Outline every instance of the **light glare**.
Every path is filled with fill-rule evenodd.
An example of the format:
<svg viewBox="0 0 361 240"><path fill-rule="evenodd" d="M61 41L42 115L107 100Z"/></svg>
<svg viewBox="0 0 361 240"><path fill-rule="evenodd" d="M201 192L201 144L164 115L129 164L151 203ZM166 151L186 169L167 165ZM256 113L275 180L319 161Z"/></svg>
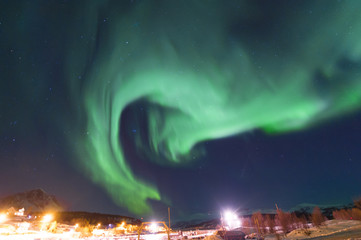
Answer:
<svg viewBox="0 0 361 240"><path fill-rule="evenodd" d="M223 223L225 228L227 228L229 230L241 227L241 220L240 220L235 212L228 210L224 212L222 220Z"/></svg>
<svg viewBox="0 0 361 240"><path fill-rule="evenodd" d="M158 232L159 227L158 226L156 223L152 223L149 228L151 232Z"/></svg>
<svg viewBox="0 0 361 240"><path fill-rule="evenodd" d="M53 217L53 215L51 214L46 214L45 216L44 214L43 221L44 222L48 222L52 221Z"/></svg>
<svg viewBox="0 0 361 240"><path fill-rule="evenodd" d="M6 214L2 213L1 215L0 213L0 223L2 223L6 221L7 219L7 218Z"/></svg>

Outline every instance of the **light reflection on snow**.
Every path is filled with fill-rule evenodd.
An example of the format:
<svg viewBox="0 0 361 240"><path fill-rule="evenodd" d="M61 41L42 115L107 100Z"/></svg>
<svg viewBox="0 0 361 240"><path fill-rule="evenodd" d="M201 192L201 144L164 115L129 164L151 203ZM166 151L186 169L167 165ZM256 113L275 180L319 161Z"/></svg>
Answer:
<svg viewBox="0 0 361 240"><path fill-rule="evenodd" d="M111 229L94 229L91 236L83 237L80 232L77 232L74 227L69 225L67 228L60 233L52 233L47 231L37 230L33 230L34 228L30 223L26 222L22 222L13 226L10 224L0 224L0 239L3 240L73 240L77 239L98 240L114 240L112 239L121 240L137 240L139 235L135 234L114 235ZM180 240L186 237L189 239L195 238L199 239L214 234L215 230L200 230L196 231L185 231L181 234L177 232L170 233L171 240ZM140 237L141 240L167 240L168 238L167 233L150 233L148 234L141 234Z"/></svg>

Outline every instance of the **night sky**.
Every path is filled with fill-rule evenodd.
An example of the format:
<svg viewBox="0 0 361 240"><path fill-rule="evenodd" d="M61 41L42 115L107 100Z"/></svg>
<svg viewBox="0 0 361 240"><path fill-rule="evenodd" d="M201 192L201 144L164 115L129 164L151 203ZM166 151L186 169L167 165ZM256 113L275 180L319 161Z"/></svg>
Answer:
<svg viewBox="0 0 361 240"><path fill-rule="evenodd" d="M359 13L361 1L283 1L197 0L51 1L1 1L0 8L0 196L37 188L41 188L57 197L69 210L99 212L162 219L170 205L174 219L211 218L225 208L241 210L274 209L275 203L285 211L303 202L324 205L349 203L361 194L361 134L361 17Z"/></svg>

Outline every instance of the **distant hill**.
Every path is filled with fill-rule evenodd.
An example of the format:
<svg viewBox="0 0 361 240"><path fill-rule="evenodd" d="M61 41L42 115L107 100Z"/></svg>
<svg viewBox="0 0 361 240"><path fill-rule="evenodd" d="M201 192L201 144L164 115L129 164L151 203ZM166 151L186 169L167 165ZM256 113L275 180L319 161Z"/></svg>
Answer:
<svg viewBox="0 0 361 240"><path fill-rule="evenodd" d="M214 229L222 225L220 219L211 219L213 220L201 221L201 222L194 220L196 221L184 221L178 222L172 225L172 229L179 230L185 230L202 229L200 230L209 229Z"/></svg>
<svg viewBox="0 0 361 240"><path fill-rule="evenodd" d="M25 208L25 212L28 214L41 215L45 212L56 212L55 217L58 222L71 224L75 221L80 220L86 221L91 224L96 224L101 222L103 224L114 224L119 223L124 221L129 224L133 224L137 225L141 224L141 220L134 218L125 216L117 215L96 213L84 212L67 212L62 210L64 209L61 205L57 200L56 197L47 193L42 189L35 189L28 191L14 194L0 199L0 210L6 210L12 208L16 210L23 208Z"/></svg>
<svg viewBox="0 0 361 240"><path fill-rule="evenodd" d="M297 214L295 216L303 216L310 217L314 207L318 206L320 209L323 215L329 219L333 219L332 212L335 210L346 209L350 209L355 206L352 203L344 205L319 205L306 203L302 203L288 210L288 212ZM217 227L221 226L221 222L219 218L214 218L210 219L202 219L183 221L179 221L172 224L172 228L175 229L187 230L190 229L213 229ZM270 209L260 209L254 210L247 209L240 211L241 218L251 218L253 212L260 212L264 215L269 215L272 217L276 214L276 210Z"/></svg>
<svg viewBox="0 0 361 240"><path fill-rule="evenodd" d="M80 220L84 221L85 220L90 224L96 224L101 223L102 225L115 224L123 222L125 222L128 224L136 225L140 225L142 222L138 219L130 217L118 215L108 214L95 213L85 212L57 212L55 218L59 223L73 224Z"/></svg>
<svg viewBox="0 0 361 240"><path fill-rule="evenodd" d="M35 189L28 191L14 194L0 199L0 209L8 209L12 207L16 209L24 208L27 213L33 212L56 211L61 211L63 208L56 199L54 195L50 195L41 189Z"/></svg>
<svg viewBox="0 0 361 240"><path fill-rule="evenodd" d="M332 213L333 211L343 209L349 209L353 207L353 205L352 203L348 204L330 205L319 205L307 203L302 203L290 209L289 212L293 212L297 214L295 215L310 215L313 211L313 210L316 206L319 207L323 215L330 219L332 219L333 218Z"/></svg>

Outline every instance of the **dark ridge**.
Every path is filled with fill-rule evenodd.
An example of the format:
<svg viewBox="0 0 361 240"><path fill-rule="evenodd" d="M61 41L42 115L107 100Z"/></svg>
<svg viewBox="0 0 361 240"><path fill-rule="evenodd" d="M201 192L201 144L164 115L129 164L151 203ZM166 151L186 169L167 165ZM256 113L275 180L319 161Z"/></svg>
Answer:
<svg viewBox="0 0 361 240"><path fill-rule="evenodd" d="M118 215L108 214L95 213L89 212L76 212L78 211L71 212L66 211L62 212L57 212L55 216L55 218L59 223L70 224L74 224L78 222L82 222L86 221L90 224L96 224L101 223L102 225L117 224L122 222L126 222L128 224L136 225L140 225L141 221L138 219L130 217Z"/></svg>

